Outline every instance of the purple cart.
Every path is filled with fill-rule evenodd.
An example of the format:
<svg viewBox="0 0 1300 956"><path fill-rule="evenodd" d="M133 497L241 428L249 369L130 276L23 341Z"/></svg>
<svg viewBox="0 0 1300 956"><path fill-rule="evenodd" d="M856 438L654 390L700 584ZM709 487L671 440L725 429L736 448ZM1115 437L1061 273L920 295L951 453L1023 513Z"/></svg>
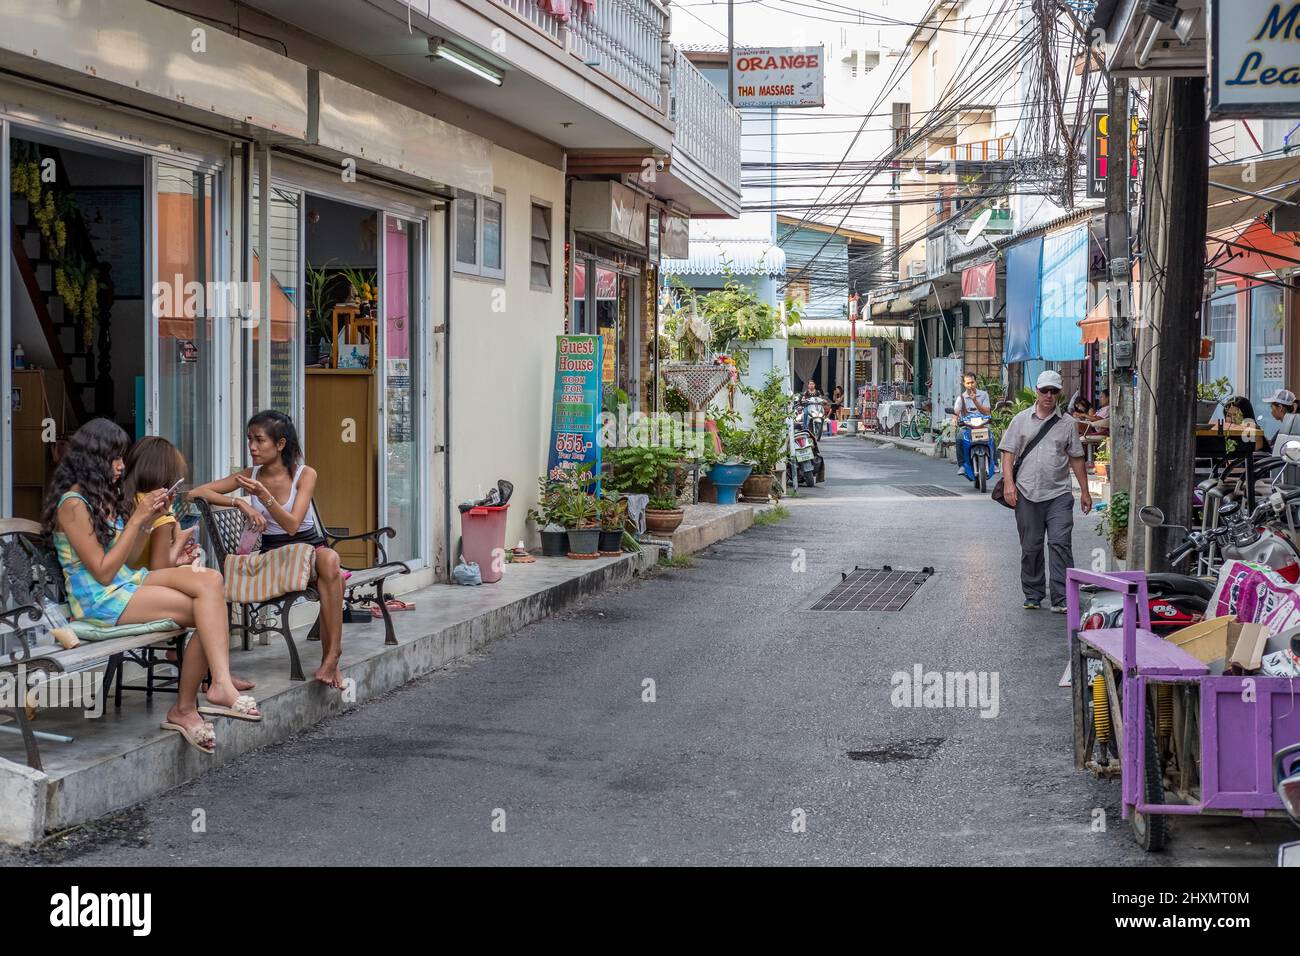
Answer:
<svg viewBox="0 0 1300 956"><path fill-rule="evenodd" d="M1262 676L1211 676L1205 664L1151 632L1145 573L1138 571L1103 574L1071 569L1067 576L1068 623L1076 769L1122 778L1122 817L1131 819L1137 841L1148 851L1158 850L1166 843L1168 814L1285 815L1273 785L1272 760L1275 751L1300 741L1300 679ZM1123 598L1123 628L1080 631L1080 585L1118 592Z"/></svg>

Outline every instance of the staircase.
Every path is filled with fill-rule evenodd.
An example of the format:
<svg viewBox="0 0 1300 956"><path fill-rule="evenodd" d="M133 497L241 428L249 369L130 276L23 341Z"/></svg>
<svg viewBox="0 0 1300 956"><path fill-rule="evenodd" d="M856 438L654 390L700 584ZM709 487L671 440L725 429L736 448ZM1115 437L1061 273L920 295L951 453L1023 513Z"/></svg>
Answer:
<svg viewBox="0 0 1300 956"><path fill-rule="evenodd" d="M84 262L86 274L100 275L100 264L82 219L74 215L65 220L67 233L62 257L44 236L28 198L13 192L10 197L14 262L54 363L62 372L67 400L76 421L65 424L68 432L94 415L116 418L109 358L112 291L101 283L91 345L86 345L86 323L80 314L74 314L56 288L55 272L64 261L79 258ZM56 181L62 185L61 193L72 188L57 149L40 145L40 157L55 159Z"/></svg>

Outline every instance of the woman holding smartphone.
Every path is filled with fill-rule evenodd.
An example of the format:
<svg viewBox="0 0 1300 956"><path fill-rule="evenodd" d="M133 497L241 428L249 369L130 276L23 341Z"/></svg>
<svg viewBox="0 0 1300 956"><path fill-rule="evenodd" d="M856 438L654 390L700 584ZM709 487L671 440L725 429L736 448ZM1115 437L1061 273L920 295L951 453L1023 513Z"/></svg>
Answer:
<svg viewBox="0 0 1300 956"><path fill-rule="evenodd" d="M162 729L180 733L192 746L206 753L215 752L215 732L198 711L197 694L204 675L211 674L206 710L248 720L261 720L254 698L239 694L229 672L229 626L221 575L209 569L180 566L191 531L177 534L168 553L171 566L155 570L129 568L129 562L141 551L155 520L169 508L172 497L164 486L146 492L134 510L126 507L121 484L129 438L119 426L106 419L93 419L76 431L55 470L43 511L43 525L51 535L65 578L69 605L74 617L105 625L136 624L171 618L181 627L196 629L196 635L183 659L176 703L169 709Z"/></svg>

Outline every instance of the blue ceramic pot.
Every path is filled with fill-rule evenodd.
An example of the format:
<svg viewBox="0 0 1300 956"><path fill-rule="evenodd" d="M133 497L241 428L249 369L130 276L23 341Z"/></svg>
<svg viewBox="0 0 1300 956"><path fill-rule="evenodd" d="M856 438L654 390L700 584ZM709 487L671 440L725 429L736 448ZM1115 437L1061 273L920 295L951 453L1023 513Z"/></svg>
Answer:
<svg viewBox="0 0 1300 956"><path fill-rule="evenodd" d="M749 476L752 470L752 466L745 464L719 464L711 467L708 476L711 483L717 488L717 504L737 504L737 496L739 488Z"/></svg>

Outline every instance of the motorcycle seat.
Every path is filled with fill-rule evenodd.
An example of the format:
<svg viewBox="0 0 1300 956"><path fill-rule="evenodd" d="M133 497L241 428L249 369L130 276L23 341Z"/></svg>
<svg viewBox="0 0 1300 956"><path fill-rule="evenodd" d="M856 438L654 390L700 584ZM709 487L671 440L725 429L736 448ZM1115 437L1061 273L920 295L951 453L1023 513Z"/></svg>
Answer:
<svg viewBox="0 0 1300 956"><path fill-rule="evenodd" d="M1189 575L1167 572L1148 574L1146 579L1149 597L1153 597L1173 593L1186 594L1209 599L1215 590L1215 582Z"/></svg>

